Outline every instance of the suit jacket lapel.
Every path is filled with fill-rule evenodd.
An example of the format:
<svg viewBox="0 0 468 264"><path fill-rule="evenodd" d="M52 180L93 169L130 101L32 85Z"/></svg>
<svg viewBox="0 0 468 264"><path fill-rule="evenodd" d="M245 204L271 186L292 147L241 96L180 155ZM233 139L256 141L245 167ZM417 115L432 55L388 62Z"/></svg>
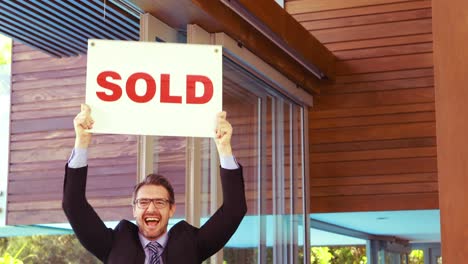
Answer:
<svg viewBox="0 0 468 264"><path fill-rule="evenodd" d="M138 233L138 227L135 225L134 224L133 233L134 243L136 247L135 263L144 263L146 255L145 256L145 252L141 244Z"/></svg>
<svg viewBox="0 0 468 264"><path fill-rule="evenodd" d="M172 230L173 232L172 228L171 228L168 233L168 239L162 255L162 257L161 255L164 264L169 263L168 261L168 257L169 251L171 247L172 241L174 238L175 237L171 236Z"/></svg>

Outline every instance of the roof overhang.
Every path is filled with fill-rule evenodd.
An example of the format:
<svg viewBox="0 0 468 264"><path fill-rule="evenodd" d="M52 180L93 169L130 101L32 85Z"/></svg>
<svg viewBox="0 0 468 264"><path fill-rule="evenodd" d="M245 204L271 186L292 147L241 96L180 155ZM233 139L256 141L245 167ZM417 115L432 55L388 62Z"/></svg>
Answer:
<svg viewBox="0 0 468 264"><path fill-rule="evenodd" d="M187 24L197 24L210 33L224 32L265 61L281 72L299 86L311 93L319 93L320 81L335 78L335 56L290 15L274 1L268 0L251 1L247 0L232 0L228 1L218 0L160 0L156 1L148 0L131 0L145 12L149 13L175 29L184 30Z"/></svg>
<svg viewBox="0 0 468 264"><path fill-rule="evenodd" d="M94 0L92 1L0 1L0 33L45 52L56 57L68 57L87 53L87 40L91 38L123 40L139 40L139 18L142 11L128 2L116 0L101 1Z"/></svg>
<svg viewBox="0 0 468 264"><path fill-rule="evenodd" d="M320 81L334 78L335 58L331 52L305 29L297 21L275 2L270 0L157 0L106 0L108 1L94 0L90 1L0 1L0 33L4 34L57 57L75 56L79 54L85 54L87 49L87 40L91 38L102 39L139 40L139 17L142 12L147 12L174 28L185 31L187 24L197 24L209 32L224 32L282 73L300 87L311 93L319 93Z"/></svg>

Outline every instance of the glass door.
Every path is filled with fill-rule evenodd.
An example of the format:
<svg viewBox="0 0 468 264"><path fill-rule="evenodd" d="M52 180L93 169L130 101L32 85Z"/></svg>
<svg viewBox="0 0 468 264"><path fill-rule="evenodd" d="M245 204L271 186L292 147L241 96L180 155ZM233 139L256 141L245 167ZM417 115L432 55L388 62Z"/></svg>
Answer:
<svg viewBox="0 0 468 264"><path fill-rule="evenodd" d="M233 127L233 135L232 142L234 154L238 162L243 165L246 196L248 209L247 214L237 231L222 252L222 258L215 262L220 263L304 263L304 248L305 218L303 193L304 187L303 122L303 108L274 90L264 82L228 58L224 58L223 67L223 107ZM218 198L213 193L213 179L210 175L212 162L205 160L202 179L202 222L213 213L213 199ZM209 153L215 151L208 141L202 140L202 156L208 159L217 158Z"/></svg>

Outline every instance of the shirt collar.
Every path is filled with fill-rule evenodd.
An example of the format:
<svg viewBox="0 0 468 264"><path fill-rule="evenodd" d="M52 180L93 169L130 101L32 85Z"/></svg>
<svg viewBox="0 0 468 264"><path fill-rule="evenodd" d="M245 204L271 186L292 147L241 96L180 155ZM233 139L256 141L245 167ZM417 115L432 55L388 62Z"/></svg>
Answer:
<svg viewBox="0 0 468 264"><path fill-rule="evenodd" d="M163 250L166 246L168 239L168 232L166 232L161 236L158 239L154 240L150 240L148 239L139 232L138 233L138 234L141 244L144 249L146 248L147 244L153 241L155 241L159 243L163 248Z"/></svg>

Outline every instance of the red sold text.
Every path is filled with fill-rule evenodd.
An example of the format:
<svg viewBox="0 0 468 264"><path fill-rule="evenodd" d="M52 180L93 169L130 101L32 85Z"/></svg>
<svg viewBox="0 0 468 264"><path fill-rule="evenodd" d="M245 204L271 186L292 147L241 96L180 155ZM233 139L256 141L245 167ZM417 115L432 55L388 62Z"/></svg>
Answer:
<svg viewBox="0 0 468 264"><path fill-rule="evenodd" d="M138 72L129 76L126 81L125 90L128 98L137 103L146 103L153 99L156 94L157 88L157 84L155 79L150 74L142 72ZM186 104L204 104L210 101L213 95L213 86L212 82L208 77L200 75L186 75ZM121 75L114 71L103 71L97 77L97 81L98 85L110 91L110 94L102 91L96 92L97 97L102 100L108 102L113 102L119 100L123 94L123 90L120 85L114 82L122 79ZM173 103L182 104L182 95L170 95L170 74L160 74L160 103ZM136 92L136 83L140 80L146 82L146 92L142 95L138 95ZM199 96L196 96L196 86L197 82L203 84L204 90L203 95Z"/></svg>

